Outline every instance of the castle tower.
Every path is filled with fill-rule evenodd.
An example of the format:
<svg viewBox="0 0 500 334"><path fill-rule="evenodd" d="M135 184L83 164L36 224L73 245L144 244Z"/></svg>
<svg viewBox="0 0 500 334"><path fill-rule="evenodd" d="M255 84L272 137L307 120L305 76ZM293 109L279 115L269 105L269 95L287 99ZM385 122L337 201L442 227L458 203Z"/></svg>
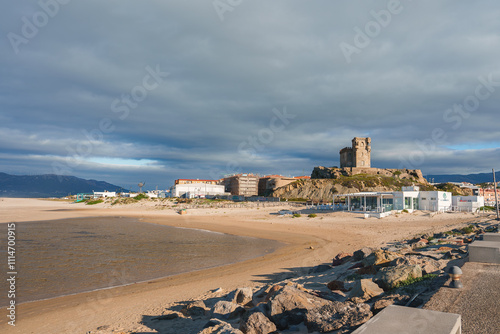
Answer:
<svg viewBox="0 0 500 334"><path fill-rule="evenodd" d="M356 137L352 140L353 154L353 163L354 167L358 167L371 168L371 138L366 138Z"/></svg>
<svg viewBox="0 0 500 334"><path fill-rule="evenodd" d="M371 138L355 137L352 141L352 147L348 147L344 148L340 151L340 168L350 167L354 167L371 168Z"/></svg>

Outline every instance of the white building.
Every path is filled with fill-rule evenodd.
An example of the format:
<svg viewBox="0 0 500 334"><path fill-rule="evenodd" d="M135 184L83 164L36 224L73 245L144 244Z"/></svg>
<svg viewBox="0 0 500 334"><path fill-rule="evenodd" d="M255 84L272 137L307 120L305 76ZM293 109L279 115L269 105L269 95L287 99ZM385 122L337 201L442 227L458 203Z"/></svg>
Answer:
<svg viewBox="0 0 500 334"><path fill-rule="evenodd" d="M452 193L448 192L438 191L424 191L420 193L420 201L419 208L420 210L435 211L447 211L451 210L452 206Z"/></svg>
<svg viewBox="0 0 500 334"><path fill-rule="evenodd" d="M94 190L93 194L94 198L104 198L117 197L116 192L110 192L106 191L102 192L95 192Z"/></svg>
<svg viewBox="0 0 500 334"><path fill-rule="evenodd" d="M482 196L453 196L452 201L453 210L457 211L461 211L474 212L478 210L485 205L484 197Z"/></svg>
<svg viewBox="0 0 500 334"><path fill-rule="evenodd" d="M209 196L226 195L225 190L225 186L221 185L202 183L193 183L189 184L177 184L172 187L170 192L172 197L203 198Z"/></svg>
<svg viewBox="0 0 500 334"><path fill-rule="evenodd" d="M346 197L347 207L348 211L378 212L380 213L394 210L399 211L406 210L411 213L415 210L438 211L450 211L452 208L452 195L450 192L436 191L420 191L416 185L412 187L403 187L402 191L392 192L366 192L338 195L334 195L334 202L336 197Z"/></svg>

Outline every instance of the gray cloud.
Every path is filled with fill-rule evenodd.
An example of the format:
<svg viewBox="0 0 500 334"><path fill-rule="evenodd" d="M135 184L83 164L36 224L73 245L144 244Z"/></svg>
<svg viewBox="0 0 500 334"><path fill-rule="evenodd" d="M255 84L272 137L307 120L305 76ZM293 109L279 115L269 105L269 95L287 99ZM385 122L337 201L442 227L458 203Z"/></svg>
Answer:
<svg viewBox="0 0 500 334"><path fill-rule="evenodd" d="M500 7L495 1L467 3L401 0L399 15L393 14L385 26L347 62L340 45L346 43L355 46L357 27L363 31L388 7L388 1L358 2L244 1L221 20L210 1L151 1L72 1L59 7L59 11L15 52L9 40L12 32L23 38L23 25L43 10L36 1L16 1L0 14L0 65L0 157L3 171L14 173L52 173L54 161L63 164L76 152L78 161L64 171L77 176L108 180L127 187L145 178L162 187L168 187L176 177L209 177L233 171L228 165L257 173L309 174L315 165L338 166L338 151L355 136L371 136L373 140L373 166L421 168L425 174L484 172L498 163L499 124L497 107L500 99L500 74L498 70ZM133 100L134 107L128 106L127 116L113 108L113 103L139 92L151 67L170 74L141 101ZM268 134L275 108L296 116L279 131ZM481 95L490 94L468 110L458 112L453 106L473 101L477 88L489 75L493 84L480 90ZM256 157L242 153L241 146L250 147L257 142ZM447 139L435 142L432 135L439 128Z"/></svg>

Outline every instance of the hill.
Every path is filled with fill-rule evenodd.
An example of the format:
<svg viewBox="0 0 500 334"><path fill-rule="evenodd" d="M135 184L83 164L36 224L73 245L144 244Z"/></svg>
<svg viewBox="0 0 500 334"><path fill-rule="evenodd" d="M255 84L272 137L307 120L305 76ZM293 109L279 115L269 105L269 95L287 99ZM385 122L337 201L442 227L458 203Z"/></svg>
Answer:
<svg viewBox="0 0 500 334"><path fill-rule="evenodd" d="M487 182L493 182L493 177L492 173L480 173L476 174L472 174L464 175L459 174L441 175L430 175L426 176L427 180L431 181L433 179L434 183L458 182L468 182L476 184ZM500 171L495 173L497 181L500 181Z"/></svg>
<svg viewBox="0 0 500 334"><path fill-rule="evenodd" d="M442 184L437 187L430 185L422 175L420 170L396 169L358 168L328 168L319 166L314 168L310 180L298 180L287 185L276 189L271 196L289 199L303 199L328 202L332 200L333 195L361 192L382 192L401 191L402 186L410 186L414 185L419 186L422 191L432 191L439 190L452 192L455 195L472 195L471 189L461 189L460 187L450 184Z"/></svg>
<svg viewBox="0 0 500 334"><path fill-rule="evenodd" d="M0 173L0 197L29 198L63 197L69 194L86 193L92 193L92 191L127 191L121 187L103 181L87 180L71 176L66 176L50 174L45 175L25 176L11 175L4 173Z"/></svg>
<svg viewBox="0 0 500 334"><path fill-rule="evenodd" d="M420 183L413 179L402 179L396 176L395 177L380 175L357 174L350 176L339 176L335 179L321 179L299 180L288 185L275 190L272 196L291 199L308 199L316 201L331 201L334 194L343 194L364 191L384 192L385 191L400 191L402 186L406 186L417 185L421 187L421 190L435 190L436 188L426 183Z"/></svg>

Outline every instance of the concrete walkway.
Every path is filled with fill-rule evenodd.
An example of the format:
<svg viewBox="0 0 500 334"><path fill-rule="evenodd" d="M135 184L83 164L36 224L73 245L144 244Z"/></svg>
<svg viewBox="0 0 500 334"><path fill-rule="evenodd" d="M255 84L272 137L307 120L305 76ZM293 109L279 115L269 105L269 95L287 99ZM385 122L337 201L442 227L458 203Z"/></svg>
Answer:
<svg viewBox="0 0 500 334"><path fill-rule="evenodd" d="M434 295L426 304L423 309L460 314L462 317L462 334L487 334L500 333L500 265L472 262L466 262L462 268L463 273L462 280L464 287L463 289L453 289L448 287L451 280Z"/></svg>

